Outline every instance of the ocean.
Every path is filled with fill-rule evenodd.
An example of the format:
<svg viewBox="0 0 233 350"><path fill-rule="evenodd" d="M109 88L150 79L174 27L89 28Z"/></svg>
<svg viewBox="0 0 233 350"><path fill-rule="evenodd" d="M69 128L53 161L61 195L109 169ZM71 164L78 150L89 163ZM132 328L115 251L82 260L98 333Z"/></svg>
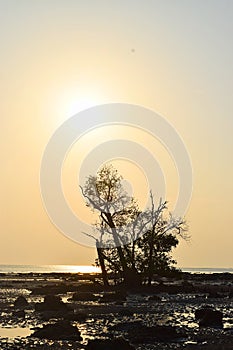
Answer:
<svg viewBox="0 0 233 350"><path fill-rule="evenodd" d="M209 268L204 267L202 268L189 268L183 267L180 269L184 272L197 273L208 273L206 274L213 273L233 273L233 268L217 268L219 267Z"/></svg>
<svg viewBox="0 0 233 350"><path fill-rule="evenodd" d="M84 265L0 265L0 273L31 273L29 272L36 273L87 273L96 273L100 272L100 269L94 266Z"/></svg>
<svg viewBox="0 0 233 350"><path fill-rule="evenodd" d="M90 265L0 265L0 273L31 273L29 272L36 273L83 273L96 273L100 272L99 268ZM196 268L194 267L190 268L184 267L180 267L183 272L198 273L233 273L233 268L220 268L216 267L212 268L200 267Z"/></svg>

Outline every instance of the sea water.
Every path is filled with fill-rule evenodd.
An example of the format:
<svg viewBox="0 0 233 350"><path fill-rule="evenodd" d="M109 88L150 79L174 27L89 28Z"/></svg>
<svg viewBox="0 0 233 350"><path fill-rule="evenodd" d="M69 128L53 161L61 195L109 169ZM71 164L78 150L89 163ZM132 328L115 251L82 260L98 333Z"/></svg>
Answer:
<svg viewBox="0 0 233 350"><path fill-rule="evenodd" d="M99 273L100 269L94 266L84 265L0 265L0 273L31 273L29 272L36 273Z"/></svg>
<svg viewBox="0 0 233 350"><path fill-rule="evenodd" d="M88 265L0 265L0 273L31 273L29 272L36 273L99 273L100 269L94 266ZM180 268L183 272L198 273L233 273L233 268L220 268L216 267L212 268L204 267L182 267Z"/></svg>

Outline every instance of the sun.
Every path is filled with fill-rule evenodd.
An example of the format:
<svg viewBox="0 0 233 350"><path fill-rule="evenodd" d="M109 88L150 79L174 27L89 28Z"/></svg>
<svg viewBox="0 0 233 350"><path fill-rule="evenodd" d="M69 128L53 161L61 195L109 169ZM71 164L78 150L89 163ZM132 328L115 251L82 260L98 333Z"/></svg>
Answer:
<svg viewBox="0 0 233 350"><path fill-rule="evenodd" d="M61 97L64 104L65 104L66 114L70 116L72 116L86 109L93 107L97 105L103 104L107 102L107 97L104 91L101 90L100 87L95 86L89 87L82 86L82 90L78 87L71 87L66 90Z"/></svg>

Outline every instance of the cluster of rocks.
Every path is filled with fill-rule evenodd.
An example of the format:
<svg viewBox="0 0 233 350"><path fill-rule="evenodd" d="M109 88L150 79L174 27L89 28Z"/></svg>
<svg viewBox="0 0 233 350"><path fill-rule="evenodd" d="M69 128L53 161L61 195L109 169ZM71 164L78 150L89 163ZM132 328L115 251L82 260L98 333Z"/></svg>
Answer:
<svg viewBox="0 0 233 350"><path fill-rule="evenodd" d="M41 303L36 303L35 306L35 311L57 311L65 312L69 309L68 308L67 304L64 303L59 296L53 295L48 295L44 297L44 301Z"/></svg>
<svg viewBox="0 0 233 350"><path fill-rule="evenodd" d="M87 315L83 312L75 313L73 309L67 304L63 302L59 296L53 295L48 295L44 297L44 301L41 303L36 303L35 306L35 311L40 313L42 319L46 321L47 321L53 318L61 318L67 321L83 321L86 319Z"/></svg>
<svg viewBox="0 0 233 350"><path fill-rule="evenodd" d="M80 331L75 325L75 321L82 322L88 317L88 313L83 312L76 312L75 305L80 305L74 302L96 301L98 308L103 308L97 303L110 303L113 309L120 306L114 305L128 300L126 291L122 290L111 290L103 291L101 286L92 284L93 290L90 291L90 285L81 287L79 291L73 292L72 298L68 299L72 303L67 303L63 302L60 296L51 294L45 295L43 301L39 303L35 303L35 311L41 317L42 321L48 321L53 319L51 323L35 328L31 337L40 339L57 340L55 341L63 340L81 342L82 338ZM180 328L167 325L156 325L150 326L146 325L141 321L131 321L129 322L120 322L108 328L108 334L102 334L107 338L111 335L112 339L97 339L91 340L84 346L86 350L119 350L132 350L139 344L170 343L182 341L190 336ZM206 305L195 310L195 320L199 325L200 329L206 327L223 328L223 313L210 306ZM25 310L30 306L25 297L21 296L14 301L14 315L18 317L25 317ZM144 295L145 301L160 303L162 299L157 293ZM217 293L215 294L210 294L208 298L220 298L222 294ZM130 311L130 315L134 312L127 307L124 312ZM189 283L184 284L186 288L190 289ZM124 338L118 338L119 334L124 336ZM163 288L162 282L158 288ZM60 319L59 321L54 322L54 319Z"/></svg>
<svg viewBox="0 0 233 350"><path fill-rule="evenodd" d="M148 343L148 344L156 342L175 342L179 339L187 338L187 335L179 330L175 327L169 326L162 326L158 325L149 327L144 325L141 321L136 321L134 322L129 322L119 323L109 328L110 332L114 331L127 333L127 337L132 343L137 344Z"/></svg>

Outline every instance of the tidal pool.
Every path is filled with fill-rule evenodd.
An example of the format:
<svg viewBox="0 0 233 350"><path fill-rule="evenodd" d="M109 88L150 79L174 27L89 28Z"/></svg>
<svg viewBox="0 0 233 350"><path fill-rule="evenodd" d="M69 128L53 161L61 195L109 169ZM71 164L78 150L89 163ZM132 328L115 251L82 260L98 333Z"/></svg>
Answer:
<svg viewBox="0 0 233 350"><path fill-rule="evenodd" d="M33 331L29 329L31 328L25 327L26 328L21 327L9 328L4 327L0 327L0 338L10 338L25 337L29 336L32 332Z"/></svg>

